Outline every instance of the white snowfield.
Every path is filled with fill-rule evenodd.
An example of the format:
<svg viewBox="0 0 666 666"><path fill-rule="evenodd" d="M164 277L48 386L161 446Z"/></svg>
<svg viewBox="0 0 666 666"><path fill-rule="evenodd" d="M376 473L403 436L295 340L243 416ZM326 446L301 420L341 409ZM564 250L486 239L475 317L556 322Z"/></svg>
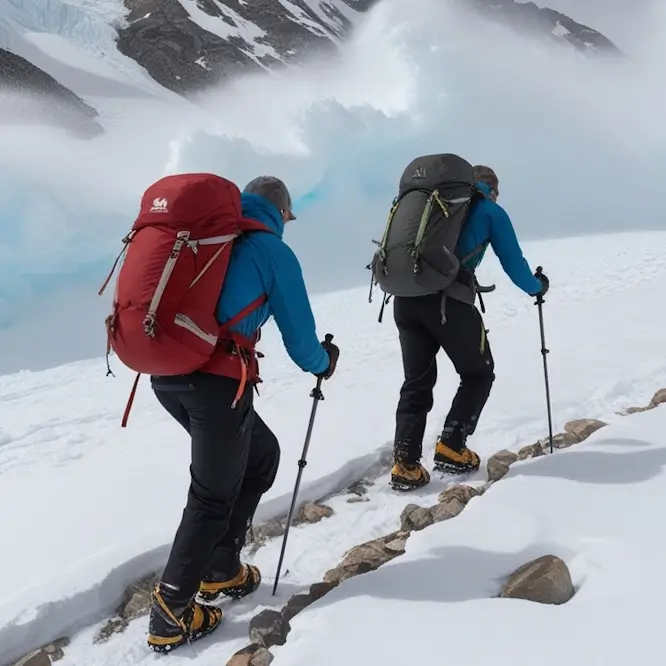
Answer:
<svg viewBox="0 0 666 666"><path fill-rule="evenodd" d="M329 664L370 662L404 663L404 655L389 638L402 629L423 647L423 658L441 653L444 627L456 626L456 641L446 641L447 655L459 654L458 664L495 663L491 650L508 648L509 636L523 626L530 641L545 639L552 650L538 648L541 663L616 663L572 658L573 635L598 641L600 631L636 651L656 639L648 624L626 631L607 631L631 608L632 620L648 609L633 595L659 589L659 580L642 581L642 577L658 576L659 530L651 507L659 507L661 440L651 429L664 413L628 418L613 415L623 407L646 403L657 388L665 386L663 286L666 270L666 233L631 233L524 244L524 250L533 267L541 262L552 283L544 311L556 430L571 418L596 417L619 423L583 450L519 466L514 477L471 504L463 516L409 540L408 553L384 571L350 582L293 621L294 630L275 662L292 665L310 663ZM128 583L163 566L187 493L189 450L186 434L162 411L143 378L127 430L119 425L133 376L111 358L116 378L106 377L103 360L82 362L39 373L26 372L0 377L0 521L3 545L0 581L0 665L56 637L75 635L62 665L143 664L157 659L145 646L145 617L102 646L91 644L100 622L111 615ZM318 499L364 476L392 440L394 411L402 377L398 340L389 305L383 324L377 323L380 296L369 306L365 288L313 298L320 337L331 331L342 351L337 375L324 386L300 499ZM431 485L408 498L390 492L382 476L364 503L348 504L343 496L330 501L337 515L318 524L292 530L278 597L269 596L280 544L278 539L261 548L253 558L263 571L267 584L247 601L230 606L225 627L195 646L201 666L222 664L247 642L247 620L262 607L280 604L334 566L350 546L395 530L399 512L409 500L432 504L447 482L434 476ZM513 287L490 252L478 276L482 284L497 282L498 290L486 297L486 324L496 363L497 381L471 446L485 457L503 448L516 449L545 435L546 415L537 312L532 300ZM280 437L283 461L275 484L260 506L256 523L287 511L310 409L313 378L292 365L282 348L277 329L267 326L259 349L265 353L257 409ZM541 609L516 602L489 600L497 579L533 554L553 550L573 564L582 591L564 609ZM429 466L435 440L458 380L444 357L425 446L425 461ZM367 631L385 646L342 650ZM612 609L611 597L623 603L614 619L588 601ZM549 636L560 637L559 626L574 632L557 648ZM586 633L585 622L603 612L598 629ZM169 659L191 661L192 650L184 648ZM606 649L618 659L626 654L614 644Z"/></svg>

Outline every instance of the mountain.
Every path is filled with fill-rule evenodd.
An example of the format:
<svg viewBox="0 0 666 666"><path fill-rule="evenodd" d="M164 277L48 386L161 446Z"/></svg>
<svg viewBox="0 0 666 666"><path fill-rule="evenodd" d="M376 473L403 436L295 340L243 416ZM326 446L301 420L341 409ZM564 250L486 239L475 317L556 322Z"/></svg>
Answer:
<svg viewBox="0 0 666 666"><path fill-rule="evenodd" d="M25 91L34 99L56 100L49 112L50 122L69 128L75 118L87 136L98 131L93 108L95 96L135 97L169 92L187 96L239 74L302 62L312 55L339 48L360 18L380 0L217 0L70 0L57 0L27 5L19 0L0 0L0 88ZM465 6L472 7L490 19L592 55L620 52L614 44L599 32L553 10L511 0L457 0ZM39 109L35 106L27 117L36 117ZM41 103L39 113L50 105Z"/></svg>
<svg viewBox="0 0 666 666"><path fill-rule="evenodd" d="M620 51L614 43L598 31L577 22L562 13L546 7L539 7L533 2L515 2L511 0L463 0L463 4L470 4L490 19L500 22L519 32L528 33L546 38L561 43L568 43L581 52L591 55L601 54L606 55L621 55Z"/></svg>
<svg viewBox="0 0 666 666"><path fill-rule="evenodd" d="M19 124L28 121L44 122L65 128L77 136L88 138L95 136L104 131L97 121L98 112L70 90L58 82L53 77L20 56L0 48L0 71L2 75L0 82L0 105L2 121L7 124Z"/></svg>

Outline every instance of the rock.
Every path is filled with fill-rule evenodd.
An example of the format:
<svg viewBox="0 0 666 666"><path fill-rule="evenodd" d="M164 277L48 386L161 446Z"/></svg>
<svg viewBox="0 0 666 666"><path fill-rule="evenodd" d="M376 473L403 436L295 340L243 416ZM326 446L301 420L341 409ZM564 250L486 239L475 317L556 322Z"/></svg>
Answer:
<svg viewBox="0 0 666 666"><path fill-rule="evenodd" d="M400 518L402 531L419 531L426 528L434 523L434 518L430 509L413 504L408 504L403 511Z"/></svg>
<svg viewBox="0 0 666 666"><path fill-rule="evenodd" d="M50 75L24 58L0 47L0 87L3 93L0 103L0 114L4 124L46 124L64 129L79 138L91 138L104 133L102 126L97 122L98 112L92 107Z"/></svg>
<svg viewBox="0 0 666 666"><path fill-rule="evenodd" d="M318 12L302 1L284 4L268 0L245 2L234 0L197 0L197 10L207 21L206 30L201 22L192 20L188 11L178 0L123 0L130 11L125 22L118 30L118 49L141 64L152 77L164 86L181 94L187 94L227 80L234 75L274 67L290 62L301 62L312 54L336 49L339 40L348 34L352 26L348 16L367 10L373 2L366 0L359 2L350 1L344 13L328 1Z"/></svg>
<svg viewBox="0 0 666 666"><path fill-rule="evenodd" d="M148 614L151 602L149 593L142 591L136 591L121 611L121 617L129 622L130 621Z"/></svg>
<svg viewBox="0 0 666 666"><path fill-rule="evenodd" d="M651 408L649 407L629 407L619 412L620 415L630 415L647 411Z"/></svg>
<svg viewBox="0 0 666 666"><path fill-rule="evenodd" d="M304 523L313 524L318 522L324 518L332 516L334 512L332 508L326 505L308 502L302 505L293 524L300 524Z"/></svg>
<svg viewBox="0 0 666 666"><path fill-rule="evenodd" d="M370 499L366 497L357 495L353 495L347 499L347 503L365 503L370 501Z"/></svg>
<svg viewBox="0 0 666 666"><path fill-rule="evenodd" d="M559 605L567 602L576 594L568 567L564 561L554 555L546 555L524 565L510 575L501 592L500 596L504 598L514 598L527 600L545 604L552 604Z"/></svg>
<svg viewBox="0 0 666 666"><path fill-rule="evenodd" d="M508 473L510 466L518 460L518 455L513 452L506 450L501 450L495 454L488 460L487 464L488 480L494 482L499 480L505 476Z"/></svg>
<svg viewBox="0 0 666 666"><path fill-rule="evenodd" d="M595 432L608 424L595 419L580 419L566 423L564 427L566 433L574 439L574 443L579 443L590 437Z"/></svg>
<svg viewBox="0 0 666 666"><path fill-rule="evenodd" d="M69 638L65 637L58 639L47 645L42 648L47 654L50 658L52 662L60 661L64 656L64 648L68 646L70 642Z"/></svg>
<svg viewBox="0 0 666 666"><path fill-rule="evenodd" d="M478 490L469 486L460 484L452 487L440 494L438 499L439 503L430 509L435 523L450 519L460 514L471 499L480 494Z"/></svg>
<svg viewBox="0 0 666 666"><path fill-rule="evenodd" d="M287 635L291 629L289 622L280 612L270 609L261 612L250 621L249 632L249 636L252 643L256 643L265 648L269 648L275 645L284 645L287 639Z"/></svg>
<svg viewBox="0 0 666 666"><path fill-rule="evenodd" d="M93 644L99 644L108 641L111 636L124 632L129 623L121 617L113 617L104 624L93 639Z"/></svg>
<svg viewBox="0 0 666 666"><path fill-rule="evenodd" d="M538 457L550 453L550 442L548 436L533 444L524 447L519 450L517 460L524 460ZM574 435L567 432L555 434L553 437L553 449L561 449L568 448L578 441Z"/></svg>
<svg viewBox="0 0 666 666"><path fill-rule="evenodd" d="M273 655L265 648L258 644L254 643L235 653L227 663L227 666L269 666L273 660Z"/></svg>
<svg viewBox="0 0 666 666"><path fill-rule="evenodd" d="M124 632L130 622L149 613L150 605L150 597L153 589L159 581L161 573L152 573L130 585L125 592L121 603L118 608L115 616L108 620L98 632L92 642L97 643L102 643L108 640L112 635Z"/></svg>
<svg viewBox="0 0 666 666"><path fill-rule="evenodd" d="M44 649L40 649L30 653L17 662L14 666L50 666L52 661Z"/></svg>
<svg viewBox="0 0 666 666"><path fill-rule="evenodd" d="M248 530L246 540L249 546L249 550L250 554L254 554L265 544L267 540L280 537L284 535L286 527L286 519L280 519L267 522L257 526L251 526Z"/></svg>
<svg viewBox="0 0 666 666"><path fill-rule="evenodd" d="M539 457L545 454L544 448L541 442L536 442L536 443L522 447L518 452L518 460L520 461L529 459Z"/></svg>
<svg viewBox="0 0 666 666"><path fill-rule="evenodd" d="M324 577L324 582L338 584L352 577L375 570L387 562L404 553L404 549L409 533L400 531L357 546L348 551L340 564L326 573Z"/></svg>
<svg viewBox="0 0 666 666"><path fill-rule="evenodd" d="M286 605L282 608L281 612L285 620L289 621L303 610L313 603L315 601L310 594L296 594L289 599Z"/></svg>
<svg viewBox="0 0 666 666"><path fill-rule="evenodd" d="M649 406L650 409L657 407L657 406L666 402L666 387L665 389L661 389L656 392L650 401Z"/></svg>
<svg viewBox="0 0 666 666"><path fill-rule="evenodd" d="M348 493L360 497L366 495L368 491L368 487L372 484L368 479L361 479L348 487L347 490Z"/></svg>
<svg viewBox="0 0 666 666"><path fill-rule="evenodd" d="M303 593L292 596L282 610L282 614L288 622L310 605L320 599L337 586L337 583L328 583L325 582L312 584L308 593Z"/></svg>
<svg viewBox="0 0 666 666"><path fill-rule="evenodd" d="M269 666L272 662L274 658L271 652L266 649L262 647L254 654L250 660L250 666Z"/></svg>

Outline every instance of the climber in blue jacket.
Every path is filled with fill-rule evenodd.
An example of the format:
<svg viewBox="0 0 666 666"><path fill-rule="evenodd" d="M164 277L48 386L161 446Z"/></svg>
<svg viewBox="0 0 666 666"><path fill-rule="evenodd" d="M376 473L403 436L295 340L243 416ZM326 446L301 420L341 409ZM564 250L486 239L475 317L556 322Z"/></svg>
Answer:
<svg viewBox="0 0 666 666"><path fill-rule="evenodd" d="M488 246L492 246L505 272L517 287L532 297L545 294L550 284L543 273L533 274L524 257L509 216L497 203L499 184L497 176L491 168L479 165L474 168L477 192L456 245L455 254L463 263L457 280L445 290L445 322L441 318L442 298L440 294L407 298L394 297L394 318L399 332L405 378L401 390L397 409L394 445L394 466L391 473L391 483L396 490L410 490L426 485L430 479L429 473L420 463L427 416L433 405L433 391L437 377L436 356L440 348L445 351L460 377L460 384L435 447L434 464L438 470L454 474L473 472L479 469L480 457L466 446L467 438L474 433L494 380L494 363L481 315L475 306L477 287L474 271L481 262Z"/></svg>
<svg viewBox="0 0 666 666"><path fill-rule="evenodd" d="M263 494L273 486L281 454L277 438L256 411L253 404L256 367L253 351L260 329L273 315L289 356L303 370L328 380L335 371L339 350L331 341L318 342L314 319L298 259L282 238L285 223L294 219L291 198L285 184L275 177L262 176L248 183L241 197L243 217L262 223L266 229L248 232L234 242L216 313L218 323L232 332L228 353L219 354L214 368L180 376L151 377L152 387L159 402L191 436L191 482L187 502L165 569L151 597L148 644L156 652L167 652L210 633L219 626L223 612L211 603L225 597L240 599L255 591L262 580L258 567L240 561L248 527ZM198 603L197 593L206 604Z"/></svg>

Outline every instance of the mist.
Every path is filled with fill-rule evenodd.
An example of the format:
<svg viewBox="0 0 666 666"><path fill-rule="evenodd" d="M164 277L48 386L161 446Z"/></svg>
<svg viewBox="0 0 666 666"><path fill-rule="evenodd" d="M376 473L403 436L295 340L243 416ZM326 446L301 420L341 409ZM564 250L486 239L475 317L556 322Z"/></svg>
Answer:
<svg viewBox="0 0 666 666"><path fill-rule="evenodd" d="M248 76L219 90L200 95L197 105L151 90L142 96L85 97L99 109L108 134L86 141L49 127L0 124L0 372L42 368L104 353L104 321L110 297L98 298L95 294L136 215L142 191L157 177L181 171L212 171L236 181L240 187L256 175L271 173L284 179L292 190L297 220L289 225L284 238L297 251L312 293L368 284L372 239L380 237L403 167L418 154L455 151L474 163L489 163L499 173L501 198L522 240L666 228L655 182L666 165L666 11L646 3L640 7L641 37L622 29L625 6L609 18L610 8L594 22L571 10L572 17L603 31L601 18L615 22L617 35L609 34L627 54L627 58L594 59L485 21L450 2L421 0L419 14L413 13L413 1L384 0L368 15L340 54L285 71ZM564 12L564 0L548 4Z"/></svg>

